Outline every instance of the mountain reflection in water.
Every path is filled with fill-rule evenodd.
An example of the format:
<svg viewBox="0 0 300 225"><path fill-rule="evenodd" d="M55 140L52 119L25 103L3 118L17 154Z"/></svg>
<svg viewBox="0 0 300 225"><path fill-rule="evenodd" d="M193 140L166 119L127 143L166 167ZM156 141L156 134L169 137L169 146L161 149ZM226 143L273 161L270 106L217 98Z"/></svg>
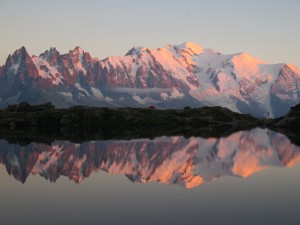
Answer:
<svg viewBox="0 0 300 225"><path fill-rule="evenodd" d="M77 183L81 182L95 172L101 170L111 174L122 174L128 177L132 182L143 183L155 181L170 184L176 184L191 188L223 176L235 176L245 178L251 175L271 166L284 167L290 167L300 161L300 148L290 142L288 138L281 134L265 129L256 128L252 130L237 132L227 137L206 139L194 137L190 138L180 137L161 137L153 139L140 139L125 141L112 140L104 141L94 141L77 144L66 141L55 141L51 145L32 143L25 147L0 140L0 163L5 165L7 172L16 179L24 183L30 174L38 174L54 183L61 176L65 176Z"/></svg>

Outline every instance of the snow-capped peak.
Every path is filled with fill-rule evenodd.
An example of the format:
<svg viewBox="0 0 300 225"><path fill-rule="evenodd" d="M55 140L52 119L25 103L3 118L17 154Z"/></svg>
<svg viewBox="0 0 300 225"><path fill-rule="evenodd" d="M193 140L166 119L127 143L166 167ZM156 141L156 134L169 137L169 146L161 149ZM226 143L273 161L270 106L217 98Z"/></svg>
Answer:
<svg viewBox="0 0 300 225"><path fill-rule="evenodd" d="M201 46L197 44L190 42L185 42L179 45L175 45L174 47L178 49L191 51L194 54L201 54L203 52L204 48Z"/></svg>
<svg viewBox="0 0 300 225"><path fill-rule="evenodd" d="M69 53L73 54L80 55L84 54L84 50L80 47L78 46L77 45L74 49L69 51Z"/></svg>
<svg viewBox="0 0 300 225"><path fill-rule="evenodd" d="M139 54L148 48L145 48L141 46L133 46L126 54L126 56L131 55Z"/></svg>
<svg viewBox="0 0 300 225"><path fill-rule="evenodd" d="M294 65L292 64L288 64L286 65L290 68L298 74L299 74L300 77L300 69Z"/></svg>
<svg viewBox="0 0 300 225"><path fill-rule="evenodd" d="M30 57L26 49L23 45L22 47L14 52L13 55L9 55L5 64L6 65L9 67L11 67L11 71L15 74L18 70L21 63L25 61L28 61L26 60L31 58Z"/></svg>
<svg viewBox="0 0 300 225"><path fill-rule="evenodd" d="M239 59L245 61L243 62L258 64L266 64L265 62L257 58L252 57L249 53L245 52L239 52L241 53L233 54L233 57L231 58L235 59Z"/></svg>
<svg viewBox="0 0 300 225"><path fill-rule="evenodd" d="M82 48L78 46L77 45L74 49L69 51L69 54L71 58L72 63L74 67L73 71L70 73L72 74L77 71L82 71L85 76L87 72L83 64L83 60L86 54ZM75 72L74 70L75 68Z"/></svg>
<svg viewBox="0 0 300 225"><path fill-rule="evenodd" d="M17 57L24 57L29 56L25 47L23 45L21 48L16 50L13 54L12 57L16 58Z"/></svg>
<svg viewBox="0 0 300 225"><path fill-rule="evenodd" d="M56 50L56 48L54 47L52 47L48 50L47 50L43 53L39 55L39 57L47 59L51 58L53 56L61 54Z"/></svg>
<svg viewBox="0 0 300 225"><path fill-rule="evenodd" d="M231 62L233 63L234 67L234 72L240 76L248 79L252 78L248 76L252 76L258 73L259 69L259 65L262 65L266 63L261 60L251 56L247 53L245 52L241 52L243 53L234 54L232 57Z"/></svg>
<svg viewBox="0 0 300 225"><path fill-rule="evenodd" d="M26 48L23 46L19 49L15 51L17 52L15 53L27 52Z"/></svg>
<svg viewBox="0 0 300 225"><path fill-rule="evenodd" d="M300 70L293 65L279 64L267 64L261 60L253 57L244 52L235 54L222 54L188 41L179 45L168 45L162 48L152 49L134 45L125 56L112 56L102 60L94 59L78 46L66 54L60 55L54 47L37 57L30 57L24 47L16 51L12 56L8 57L7 62L0 72L0 89L9 90L0 97L0 106L9 103L17 103L21 99L33 99L25 92L20 94L20 99L17 97L20 90L15 78L22 81L30 89L34 84L36 88L44 87L49 89L48 100L57 105L58 99L66 98L67 106L76 104L97 105L121 106L128 106L145 107L150 104L161 108L181 108L185 106L198 107L205 105L226 107L234 111L242 113L249 113L258 117L278 117L283 115L293 106L300 102ZM53 85L60 88L57 98L53 98ZM29 77L28 82L33 82L28 84L24 77ZM41 99L46 98L41 94ZM86 99L81 99L82 95Z"/></svg>

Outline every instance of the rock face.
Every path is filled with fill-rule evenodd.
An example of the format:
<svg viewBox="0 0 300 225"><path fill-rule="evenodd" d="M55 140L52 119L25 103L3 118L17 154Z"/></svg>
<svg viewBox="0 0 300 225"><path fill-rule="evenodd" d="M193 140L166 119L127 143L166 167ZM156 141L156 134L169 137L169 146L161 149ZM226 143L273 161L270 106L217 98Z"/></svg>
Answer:
<svg viewBox="0 0 300 225"><path fill-rule="evenodd" d="M24 183L30 174L38 174L54 183L60 176L64 176L77 183L81 182L89 177L93 172L104 171L110 174L123 174L131 181L136 183L159 182L174 185L180 185L187 188L192 188L225 176L232 176L245 178L269 167L291 167L300 161L300 148L294 145L283 135L264 129L257 128L250 131L243 131L235 133L226 137L205 139L196 137L186 138L182 136L160 137L152 139L114 140L85 142L81 144L77 144L67 141L55 141L48 145L33 143L26 146L10 145L6 141L0 140L1 149L0 154L0 164L4 164L8 173L16 179Z"/></svg>
<svg viewBox="0 0 300 225"><path fill-rule="evenodd" d="M24 47L18 50L14 54L9 56L4 66L0 68L0 107L4 108L8 105L15 104L25 101L31 104L40 104L51 101L56 107L64 108L76 105L111 107L147 107L151 105L161 109L210 106L219 106L228 108L235 112L248 113L257 117L267 117L271 118L281 116L288 112L289 108L300 102L300 70L293 65L281 64L270 65L245 53L225 55L210 49L206 49L196 44L188 42L180 45L168 46L163 48L155 49L140 47L134 47L124 56L109 57L103 60L93 58L79 46L65 54L60 54L54 47L37 56L30 57Z"/></svg>

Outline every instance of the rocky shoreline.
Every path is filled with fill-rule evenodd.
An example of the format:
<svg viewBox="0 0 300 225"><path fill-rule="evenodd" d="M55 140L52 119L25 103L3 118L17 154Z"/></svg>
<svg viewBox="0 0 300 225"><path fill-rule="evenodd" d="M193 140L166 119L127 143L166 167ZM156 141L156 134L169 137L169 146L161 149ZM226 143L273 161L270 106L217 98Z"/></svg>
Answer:
<svg viewBox="0 0 300 225"><path fill-rule="evenodd" d="M76 106L66 109L57 109L50 103L32 106L25 102L23 102L18 105L12 105L7 108L0 111L0 138L13 142L22 143L26 144L33 141L50 143L54 140L69 140L75 142L82 142L90 140L121 139L146 138L153 138L159 136L171 136L178 135L183 136L218 137L227 136L237 131L246 130L257 127L266 128L278 131L289 136L297 134L300 126L300 105L293 107L286 116L275 119L259 119L254 117L233 112L228 109L220 107L187 108L180 110L171 109L167 110L160 110L153 108L102 108L94 107ZM300 138L296 135L295 142Z"/></svg>

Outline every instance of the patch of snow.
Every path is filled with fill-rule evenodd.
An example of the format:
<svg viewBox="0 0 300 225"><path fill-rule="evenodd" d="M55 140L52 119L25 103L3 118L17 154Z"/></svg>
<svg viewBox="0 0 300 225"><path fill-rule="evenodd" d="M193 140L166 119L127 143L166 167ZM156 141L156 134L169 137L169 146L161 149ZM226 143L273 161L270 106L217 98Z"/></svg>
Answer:
<svg viewBox="0 0 300 225"><path fill-rule="evenodd" d="M59 85L57 84L61 83L63 84L62 78L64 77L61 76L55 76L53 81L52 79L52 83L55 85Z"/></svg>
<svg viewBox="0 0 300 225"><path fill-rule="evenodd" d="M63 80L63 78L59 72L57 71L58 66L52 66L43 58L37 57L33 57L32 60L38 70L40 76L45 79L51 79L53 84L56 85L60 84L58 83L63 83L62 78ZM45 69L41 69L41 67L45 67ZM49 71L46 71L47 70Z"/></svg>
<svg viewBox="0 0 300 225"><path fill-rule="evenodd" d="M10 103L15 103L21 95L21 92L18 92L18 94L14 96L12 96L6 99L5 101L9 103L12 102Z"/></svg>
<svg viewBox="0 0 300 225"><path fill-rule="evenodd" d="M74 74L73 70L69 69L68 68L69 73L73 76Z"/></svg>
<svg viewBox="0 0 300 225"><path fill-rule="evenodd" d="M167 92L162 92L161 95L160 95L163 100L178 99L180 99L184 97L185 95L176 88L173 88L171 91Z"/></svg>
<svg viewBox="0 0 300 225"><path fill-rule="evenodd" d="M299 68L292 64L288 64L286 65L300 76L300 68Z"/></svg>
<svg viewBox="0 0 300 225"><path fill-rule="evenodd" d="M10 163L15 167L20 168L20 164L18 159L15 155L14 157L11 161Z"/></svg>
<svg viewBox="0 0 300 225"><path fill-rule="evenodd" d="M82 91L87 95L85 96L90 96L89 92L83 88L81 87L80 83L75 83L75 86L78 90ZM83 95L82 94L82 96L83 96Z"/></svg>
<svg viewBox="0 0 300 225"><path fill-rule="evenodd" d="M85 76L87 73L86 69L83 67L83 52L80 52L79 57L79 62L76 64L75 65L76 70L78 71L82 71Z"/></svg>
<svg viewBox="0 0 300 225"><path fill-rule="evenodd" d="M233 56L231 60L234 66L234 73L238 75L241 79L242 78L250 80L253 79L253 75L257 74L259 70L259 66L260 64L264 64L266 63L262 61L253 57L252 57L246 53L241 53Z"/></svg>
<svg viewBox="0 0 300 225"><path fill-rule="evenodd" d="M60 92L62 95L71 99L73 96L71 92Z"/></svg>
<svg viewBox="0 0 300 225"><path fill-rule="evenodd" d="M73 66L74 66L72 73L69 68L69 71L73 76L74 72L79 72L79 71L83 72L84 75L88 74L87 73L86 69L83 66L83 61L84 53L83 49L78 46L68 52L71 58Z"/></svg>
<svg viewBox="0 0 300 225"><path fill-rule="evenodd" d="M93 87L91 87L92 93L93 91L93 96L98 99L100 100L104 100L108 102L112 102L114 100L108 97L105 97L101 92L100 90Z"/></svg>
<svg viewBox="0 0 300 225"><path fill-rule="evenodd" d="M185 97L183 96L185 95L181 92L177 90L179 89L173 88L172 92L171 93L171 98L173 99L177 99Z"/></svg>
<svg viewBox="0 0 300 225"><path fill-rule="evenodd" d="M51 165L57 164L58 159L61 157L62 153L63 146L53 145L51 150L40 153L36 162L36 163L32 169L32 172L33 174L40 173L47 171Z"/></svg>
<svg viewBox="0 0 300 225"><path fill-rule="evenodd" d="M129 52L125 55L130 55L139 54L147 49L141 46L134 46L134 47L129 50Z"/></svg>
<svg viewBox="0 0 300 225"><path fill-rule="evenodd" d="M108 57L106 61L102 64L104 66L103 67L107 68L107 69L109 73L114 70L115 72L116 70L116 74L117 78L119 76L118 71L126 73L127 77L127 79L130 79L131 83L134 83L136 74L139 67L140 66L136 64L135 61L137 61L136 56L129 55L127 56L112 56Z"/></svg>
<svg viewBox="0 0 300 225"><path fill-rule="evenodd" d="M140 94L157 93L166 92L170 92L171 90L172 89L164 88L166 89L160 88L113 88L112 90L115 92L121 93L125 93Z"/></svg>
<svg viewBox="0 0 300 225"><path fill-rule="evenodd" d="M53 144L52 149L56 151L56 153L59 153L60 155L62 148L63 150L63 146L54 145Z"/></svg>
<svg viewBox="0 0 300 225"><path fill-rule="evenodd" d="M19 68L20 64L20 58L18 62L18 63L13 64L10 69L13 73L14 74L16 74Z"/></svg>
<svg viewBox="0 0 300 225"><path fill-rule="evenodd" d="M281 69L283 68L284 64L276 64L272 65L259 65L259 72L253 76L253 80L255 77L255 81L254 84L256 88L255 92L250 96L259 104L261 108L263 108L266 113L265 117L273 117L273 113L270 98L270 94L272 86L274 83L278 78Z"/></svg>
<svg viewBox="0 0 300 225"><path fill-rule="evenodd" d="M167 71L177 80L181 80L191 89L195 89L194 85L191 85L187 78L191 76L191 75L187 69L188 68L183 67L179 61L175 58L174 57L172 53L166 49L161 49L160 51L154 50L151 51L151 55L153 55L158 63Z"/></svg>
<svg viewBox="0 0 300 225"><path fill-rule="evenodd" d="M77 168L78 172L77 182L79 183L82 182L83 178L84 178L83 173L83 164L87 159L86 155L84 155L83 158L76 161L75 160L74 166Z"/></svg>
<svg viewBox="0 0 300 225"><path fill-rule="evenodd" d="M176 48L184 50L188 50L195 54L199 54L202 53L203 49L203 47L191 42L186 42L184 43L183 43L179 45L175 45Z"/></svg>
<svg viewBox="0 0 300 225"><path fill-rule="evenodd" d="M148 103L148 99L146 98L142 98L137 95L134 95L132 98L137 102L142 105L147 105Z"/></svg>
<svg viewBox="0 0 300 225"><path fill-rule="evenodd" d="M178 58L182 57L181 56L177 51L175 46L170 45L166 45L168 46L164 47L164 49L172 53L173 57ZM158 51L161 51L161 49L158 49Z"/></svg>

